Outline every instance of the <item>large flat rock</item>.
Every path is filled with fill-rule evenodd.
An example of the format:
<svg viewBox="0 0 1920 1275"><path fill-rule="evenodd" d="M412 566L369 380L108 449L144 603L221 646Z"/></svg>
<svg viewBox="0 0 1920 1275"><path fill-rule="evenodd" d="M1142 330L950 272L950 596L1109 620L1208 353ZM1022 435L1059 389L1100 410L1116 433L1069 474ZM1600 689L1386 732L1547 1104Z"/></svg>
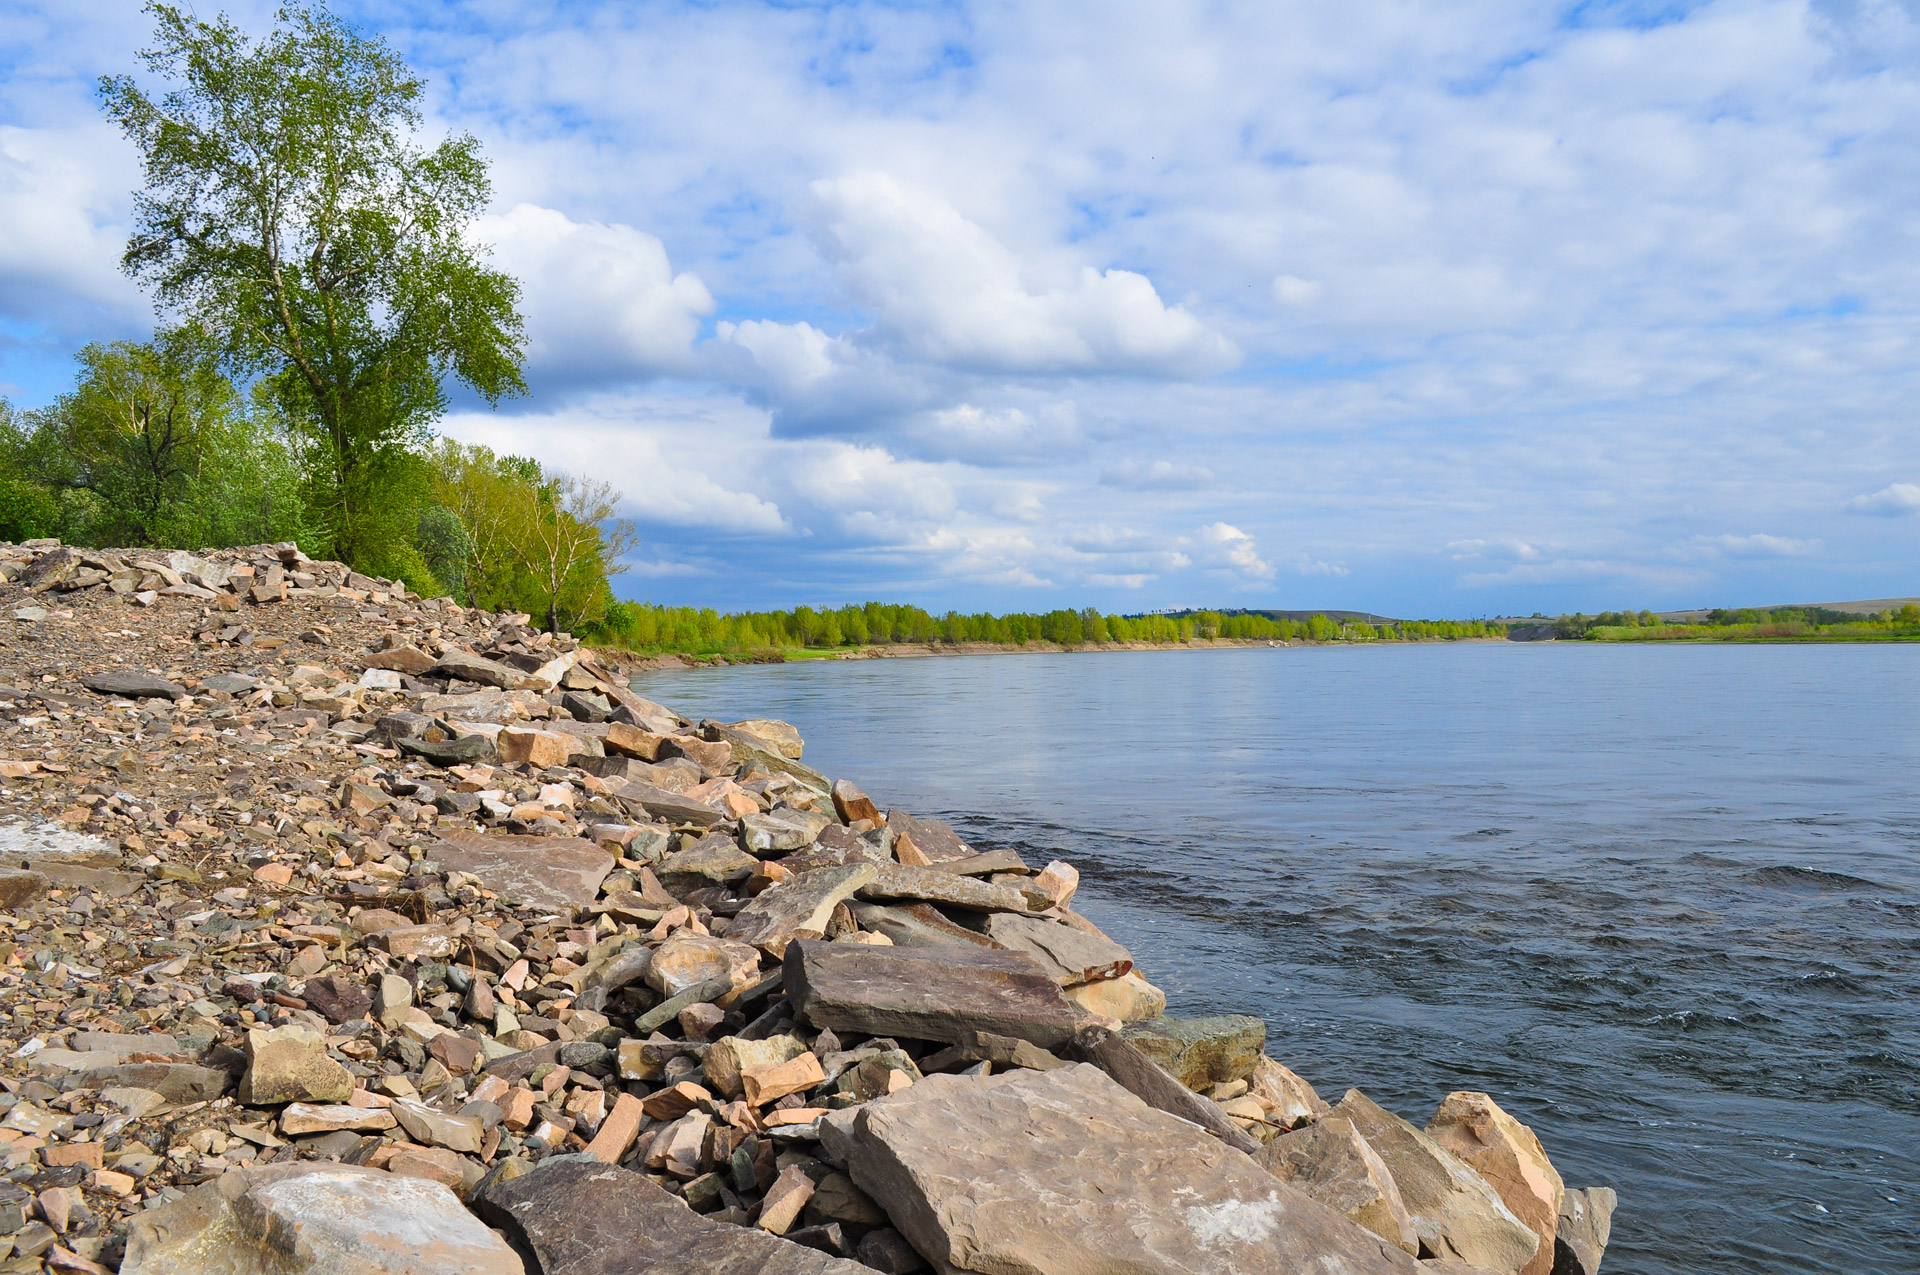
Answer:
<svg viewBox="0 0 1920 1275"><path fill-rule="evenodd" d="M962 876L935 868L912 867L895 863L878 864L876 877L860 889L860 897L871 900L916 900L940 904L969 911L1026 913L1029 909L1026 895L1012 887Z"/></svg>
<svg viewBox="0 0 1920 1275"><path fill-rule="evenodd" d="M611 795L640 806L650 816L666 820L675 826L688 825L707 827L726 821L727 817L723 812L700 801L630 777L611 791Z"/></svg>
<svg viewBox="0 0 1920 1275"><path fill-rule="evenodd" d="M1147 1106L1090 1064L1045 1072L1017 1071L996 1077L936 1075L823 1123L823 1145L937 1270L1035 1275L1300 1275L1410 1275L1420 1269L1411 1257L1265 1172L1246 1157L1181 1120Z"/></svg>
<svg viewBox="0 0 1920 1275"><path fill-rule="evenodd" d="M145 883L145 877L141 873L124 871L123 858L117 843L51 823L28 823L15 819L0 821L0 867L38 873L48 884L70 888L87 888L115 897L125 897Z"/></svg>
<svg viewBox="0 0 1920 1275"><path fill-rule="evenodd" d="M463 1207L457 1197L441 1183L341 1164L295 1163L232 1172L194 1190L183 1199L137 1216L130 1226L121 1275L525 1275L525 1265L509 1246Z"/></svg>
<svg viewBox="0 0 1920 1275"><path fill-rule="evenodd" d="M585 907L593 902L615 862L613 855L586 839L475 833L453 835L434 844L425 855L446 870L470 873L504 899L547 908Z"/></svg>
<svg viewBox="0 0 1920 1275"><path fill-rule="evenodd" d="M545 1275L874 1275L867 1267L812 1250L757 1229L709 1221L639 1173L608 1166L589 1156L563 1156L547 1159L529 1173L487 1190L474 1201L480 1215L532 1252Z"/></svg>
<svg viewBox="0 0 1920 1275"><path fill-rule="evenodd" d="M1129 951L1104 935L1089 933L1052 920L1006 912L990 914L984 923L987 936L1003 947L1028 954L1048 970L1062 986L1120 978L1134 967Z"/></svg>
<svg viewBox="0 0 1920 1275"><path fill-rule="evenodd" d="M875 864L859 863L844 866L814 869L762 892L734 917L726 932L729 938L756 946L779 959L796 937L822 938L835 907L876 874Z"/></svg>
<svg viewBox="0 0 1920 1275"><path fill-rule="evenodd" d="M797 940L786 949L784 986L796 1011L815 1026L874 1035L959 1043L967 1033L980 1031L1026 1040L1047 1049L1070 1039L1081 1017L1048 974L1025 955L984 949L948 948L908 948Z"/></svg>

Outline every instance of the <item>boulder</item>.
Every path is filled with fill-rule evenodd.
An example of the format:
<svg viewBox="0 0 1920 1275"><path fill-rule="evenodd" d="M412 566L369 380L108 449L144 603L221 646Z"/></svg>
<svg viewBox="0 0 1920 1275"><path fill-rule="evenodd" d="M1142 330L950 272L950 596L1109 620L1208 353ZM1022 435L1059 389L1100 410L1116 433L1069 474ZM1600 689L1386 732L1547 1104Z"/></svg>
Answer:
<svg viewBox="0 0 1920 1275"><path fill-rule="evenodd" d="M454 834L429 847L425 857L439 864L442 870L466 872L478 878L483 886L511 903L561 911L592 904L615 862L613 855L593 842L578 838L476 834Z"/></svg>
<svg viewBox="0 0 1920 1275"><path fill-rule="evenodd" d="M1069 1050L1070 1056L1097 1066L1114 1081L1149 1106L1193 1124L1229 1146L1251 1156L1259 1153L1260 1143L1234 1123L1219 1105L1191 1090L1129 1042L1101 1026L1090 1025L1079 1029Z"/></svg>
<svg viewBox="0 0 1920 1275"><path fill-rule="evenodd" d="M882 820L877 807L865 793L850 781L844 779L835 782L832 789L832 799L836 812L844 822L850 824L860 820L866 820L878 825Z"/></svg>
<svg viewBox="0 0 1920 1275"><path fill-rule="evenodd" d="M1447 1096L1425 1130L1434 1141L1463 1160L1491 1185L1511 1211L1540 1237L1540 1247L1523 1270L1523 1275L1550 1275L1554 1260L1555 1238L1565 1187L1533 1131L1499 1107L1488 1094L1460 1090Z"/></svg>
<svg viewBox="0 0 1920 1275"><path fill-rule="evenodd" d="M1065 988L1066 997L1087 1013L1117 1020L1124 1024L1152 1020L1163 1014L1168 1001L1163 990L1147 981L1136 969L1118 978L1079 984Z"/></svg>
<svg viewBox="0 0 1920 1275"><path fill-rule="evenodd" d="M1330 1108L1309 1083L1286 1067L1270 1058L1261 1056L1248 1076L1249 1092L1261 1100L1269 1112L1269 1119L1287 1128L1294 1128L1327 1113Z"/></svg>
<svg viewBox="0 0 1920 1275"><path fill-rule="evenodd" d="M1540 1238L1507 1207L1495 1190L1466 1164L1410 1123L1378 1106L1357 1089L1348 1090L1332 1114L1347 1117L1389 1168L1414 1224L1423 1256L1457 1259L1503 1275L1517 1275L1535 1256Z"/></svg>
<svg viewBox="0 0 1920 1275"><path fill-rule="evenodd" d="M479 1215L531 1253L548 1275L873 1275L869 1268L793 1243L762 1230L708 1220L642 1174L604 1164L590 1155L551 1157L526 1174L481 1190L474 1202Z"/></svg>
<svg viewBox="0 0 1920 1275"><path fill-rule="evenodd" d="M917 1249L941 1270L1059 1275L1125 1271L1130 1275L1291 1275L1308 1270L1360 1275L1416 1272L1415 1261L1184 1121L1149 1107L1092 1066L1078 1065L1046 1072L1017 1071L998 1076L936 1076L822 1121L822 1147L881 1208Z"/></svg>
<svg viewBox="0 0 1920 1275"><path fill-rule="evenodd" d="M764 748L796 762L802 758L804 747L803 741L797 729L789 723L773 719L750 719L729 724L734 730L751 737Z"/></svg>
<svg viewBox="0 0 1920 1275"><path fill-rule="evenodd" d="M956 1043L968 1032L982 1031L1026 1040L1045 1049L1070 1039L1079 1016L1054 981L1026 956L1006 952L952 948L908 948L797 940L786 949L784 986L795 1012L819 1028Z"/></svg>
<svg viewBox="0 0 1920 1275"><path fill-rule="evenodd" d="M1419 1247L1414 1225L1387 1166L1346 1118L1332 1117L1278 1137L1261 1149L1254 1159L1270 1172L1408 1253L1417 1254Z"/></svg>
<svg viewBox="0 0 1920 1275"><path fill-rule="evenodd" d="M367 655L363 661L367 668L394 671L413 676L420 676L436 668L436 659L412 645L401 645L388 650Z"/></svg>
<svg viewBox="0 0 1920 1275"><path fill-rule="evenodd" d="M1003 911L1022 913L1029 911L1027 896L1012 887L974 879L931 868L882 863L874 880L860 889L860 897L870 900L919 900L972 911Z"/></svg>
<svg viewBox="0 0 1920 1275"><path fill-rule="evenodd" d="M891 906L857 901L850 907L861 929L884 935L896 945L906 947L972 947L997 949L998 945L984 935L955 923L928 903L900 903Z"/></svg>
<svg viewBox="0 0 1920 1275"><path fill-rule="evenodd" d="M443 1184L343 1164L299 1162L231 1172L190 1192L185 1198L140 1214L130 1223L121 1275L524 1275L525 1266L509 1245L469 1213Z"/></svg>
<svg viewBox="0 0 1920 1275"><path fill-rule="evenodd" d="M510 691L520 686L527 676L511 666L456 649L448 651L428 670L432 676L451 678Z"/></svg>
<svg viewBox="0 0 1920 1275"><path fill-rule="evenodd" d="M858 863L845 866L814 869L762 892L735 916L727 931L729 939L754 945L775 958L783 957L790 942L797 937L822 938L835 907L876 875L875 864Z"/></svg>
<svg viewBox="0 0 1920 1275"><path fill-rule="evenodd" d="M985 921L985 934L1000 946L1030 955L1064 987L1119 978L1134 968L1131 955L1125 948L1102 935L1092 934L1047 919L1007 912L990 914Z"/></svg>
<svg viewBox="0 0 1920 1275"><path fill-rule="evenodd" d="M644 976L647 983L666 997L673 997L709 981L724 979L737 989L757 981L760 955L754 946L729 938L684 934L679 934L668 939L656 950Z"/></svg>
<svg viewBox="0 0 1920 1275"><path fill-rule="evenodd" d="M962 840L950 825L938 820L917 818L903 811L892 810L887 813L886 822L895 835L897 852L901 862L921 865L968 858L974 854L973 849ZM908 844L904 851L899 847L902 839Z"/></svg>
<svg viewBox="0 0 1920 1275"><path fill-rule="evenodd" d="M354 1077L343 1065L327 1056L325 1039L310 1028L296 1023L268 1029L253 1028L246 1033L247 1069L240 1082L237 1098L248 1105L276 1105L293 1102L331 1103L345 1100L355 1087Z"/></svg>
<svg viewBox="0 0 1920 1275"><path fill-rule="evenodd" d="M421 738L401 737L393 739L394 746L403 754L419 757L437 766L444 766L492 759L497 755L494 742L485 735L477 733L456 738L436 741Z"/></svg>
<svg viewBox="0 0 1920 1275"><path fill-rule="evenodd" d="M725 821L727 816L716 808L694 798L681 795L639 780L628 779L609 791L612 795L642 807L649 816L664 819L674 826L690 825L698 827L708 827Z"/></svg>
<svg viewBox="0 0 1920 1275"><path fill-rule="evenodd" d="M565 766L569 758L577 751L586 751L586 742L566 733L529 727L503 726L494 740L494 746L501 761L508 764L525 763L537 769Z"/></svg>
<svg viewBox="0 0 1920 1275"><path fill-rule="evenodd" d="M184 688L162 676L135 670L114 669L87 675L80 680L86 688L99 694L124 698L165 698L176 700L188 694Z"/></svg>
<svg viewBox="0 0 1920 1275"><path fill-rule="evenodd" d="M1245 1014L1186 1019L1161 1017L1127 1027L1124 1034L1129 1041L1194 1090L1245 1078L1252 1073L1264 1048L1267 1028L1262 1020Z"/></svg>
<svg viewBox="0 0 1920 1275"><path fill-rule="evenodd" d="M827 816L811 811L783 807L764 813L748 814L741 819L742 840L747 850L763 857L803 849L816 841L822 831L831 821Z"/></svg>
<svg viewBox="0 0 1920 1275"><path fill-rule="evenodd" d="M742 1071L785 1063L809 1051L806 1043L791 1035L778 1035L758 1040L748 1040L733 1036L725 1037L709 1046L702 1059L702 1071L713 1089L728 1098L739 1098L744 1091Z"/></svg>
<svg viewBox="0 0 1920 1275"><path fill-rule="evenodd" d="M664 885L681 891L716 884L729 884L744 880L752 874L759 861L739 848L733 840L723 834L710 834L692 845L666 856L659 866L658 875Z"/></svg>
<svg viewBox="0 0 1920 1275"><path fill-rule="evenodd" d="M1611 1220L1617 1204L1617 1193L1611 1188L1598 1187L1565 1191L1557 1225L1552 1275L1598 1275L1605 1249L1610 1239Z"/></svg>

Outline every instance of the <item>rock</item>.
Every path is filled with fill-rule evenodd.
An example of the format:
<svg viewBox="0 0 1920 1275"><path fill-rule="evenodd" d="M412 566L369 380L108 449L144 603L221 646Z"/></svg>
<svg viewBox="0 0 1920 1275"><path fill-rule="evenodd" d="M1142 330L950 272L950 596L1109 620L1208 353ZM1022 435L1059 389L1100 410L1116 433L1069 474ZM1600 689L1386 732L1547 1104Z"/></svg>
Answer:
<svg viewBox="0 0 1920 1275"><path fill-rule="evenodd" d="M1124 1270L1129 1275L1286 1275L1308 1270L1367 1275L1417 1271L1415 1261L1188 1124L1144 1104L1091 1065L1046 1072L1019 1071L992 1077L937 1076L822 1122L823 1147L882 1208L919 1251L944 1270L1060 1275Z"/></svg>
<svg viewBox="0 0 1920 1275"><path fill-rule="evenodd" d="M1250 1092L1263 1101L1269 1112L1268 1118L1287 1128L1293 1128L1325 1114L1331 1109L1308 1082L1284 1066L1262 1055L1248 1077Z"/></svg>
<svg viewBox="0 0 1920 1275"><path fill-rule="evenodd" d="M765 748L753 736L708 718L700 723L701 733L710 740L725 740L730 746L732 760L737 763L756 765L767 772L786 774L822 797L829 793L831 785L825 777L802 763Z"/></svg>
<svg viewBox="0 0 1920 1275"><path fill-rule="evenodd" d="M1024 913L1029 910L1026 895L1014 888L960 876L933 868L913 867L897 864L879 864L876 877L859 891L860 897L870 900L910 899L936 903L972 911L1001 911Z"/></svg>
<svg viewBox="0 0 1920 1275"><path fill-rule="evenodd" d="M1028 954L1038 961L1064 987L1122 977L1134 967L1130 952L1104 935L1090 934L1050 920L1007 912L990 914L984 923L987 936L1002 947Z"/></svg>
<svg viewBox="0 0 1920 1275"><path fill-rule="evenodd" d="M428 1104L404 1098L395 1098L390 1109L401 1127L417 1142L467 1154L476 1154L480 1151L484 1131L481 1119L444 1112Z"/></svg>
<svg viewBox="0 0 1920 1275"><path fill-rule="evenodd" d="M759 951L751 945L728 938L680 934L668 939L656 950L645 974L647 983L665 996L672 997L710 980L726 980L734 989L745 987L758 980Z"/></svg>
<svg viewBox="0 0 1920 1275"><path fill-rule="evenodd" d="M130 1226L121 1275L522 1275L525 1266L511 1248L464 1208L444 1185L343 1164L289 1163L232 1172L191 1192L183 1199L138 1215Z"/></svg>
<svg viewBox="0 0 1920 1275"><path fill-rule="evenodd" d="M735 730L751 737L764 748L790 760L797 761L802 758L804 747L803 740L795 727L788 723L773 719L751 719L728 724Z"/></svg>
<svg viewBox="0 0 1920 1275"><path fill-rule="evenodd" d="M275 1105L292 1102L330 1103L344 1100L356 1088L353 1076L345 1067L327 1056L325 1039L305 1025L292 1024L281 1027L249 1030L246 1037L247 1069L241 1080L237 1095L240 1101L251 1105Z"/></svg>
<svg viewBox="0 0 1920 1275"><path fill-rule="evenodd" d="M1467 1165L1412 1124L1378 1106L1357 1089L1351 1089L1332 1112L1348 1119L1389 1168L1414 1224L1423 1255L1457 1259L1503 1275L1516 1275L1535 1257L1540 1238L1511 1212L1494 1189Z"/></svg>
<svg viewBox="0 0 1920 1275"><path fill-rule="evenodd" d="M363 988L333 975L307 979L301 993L309 1008L319 1013L331 1023L338 1025L366 1017L372 1008L374 998Z"/></svg>
<svg viewBox="0 0 1920 1275"><path fill-rule="evenodd" d="M377 1107L360 1107L343 1104L316 1105L303 1102L293 1102L281 1112L280 1127L282 1135L288 1137L344 1131L361 1132L379 1132L395 1127L396 1119L390 1110Z"/></svg>
<svg viewBox="0 0 1920 1275"><path fill-rule="evenodd" d="M850 907L862 929L886 936L897 946L916 947L964 947L997 948L993 941L984 935L956 924L931 905L923 903L904 903L891 906L857 901Z"/></svg>
<svg viewBox="0 0 1920 1275"><path fill-rule="evenodd" d="M371 1002L371 1007L376 1021L390 1031L397 1031L406 1020L407 1012L412 1006L412 986L407 979L394 975L386 974L379 977Z"/></svg>
<svg viewBox="0 0 1920 1275"><path fill-rule="evenodd" d="M767 1190L756 1226L775 1235L785 1235L798 1219L800 1212L815 1194L815 1185L811 1177L798 1164L786 1168Z"/></svg>
<svg viewBox="0 0 1920 1275"><path fill-rule="evenodd" d="M1459 1091L1448 1095L1426 1128L1429 1137L1472 1167L1500 1196L1510 1210L1540 1237L1540 1248L1523 1269L1523 1275L1550 1275L1554 1259L1554 1243L1565 1187L1533 1131L1507 1113L1483 1092Z"/></svg>
<svg viewBox="0 0 1920 1275"><path fill-rule="evenodd" d="M525 674L507 665L483 658L464 651L449 650L428 670L432 676L443 676L504 690L512 690L520 686L525 678Z"/></svg>
<svg viewBox="0 0 1920 1275"><path fill-rule="evenodd" d="M660 758L684 757L694 762L709 773L717 773L729 765L732 759L732 748L725 740L705 740L694 736L675 734L663 739L659 752Z"/></svg>
<svg viewBox="0 0 1920 1275"><path fill-rule="evenodd" d="M937 820L917 818L902 811L894 810L887 813L887 826L894 832L897 846L902 838L909 843L912 860L905 853L899 858L902 863L917 862L932 863L969 858L974 852L948 824Z"/></svg>
<svg viewBox="0 0 1920 1275"><path fill-rule="evenodd" d="M188 694L184 688L161 676L140 671L115 669L87 675L81 679L82 685L99 694L124 698L165 698L176 700Z"/></svg>
<svg viewBox="0 0 1920 1275"><path fill-rule="evenodd" d="M1346 1118L1331 1117L1282 1136L1265 1145L1255 1158L1264 1168L1408 1253L1417 1254L1420 1248L1413 1224L1387 1166Z"/></svg>
<svg viewBox="0 0 1920 1275"><path fill-rule="evenodd" d="M1070 907L1079 881L1078 871L1071 864L1057 860L1049 863L1031 880L1032 887L1049 898L1054 906L1063 909Z"/></svg>
<svg viewBox="0 0 1920 1275"><path fill-rule="evenodd" d="M1611 1219L1617 1205L1617 1193L1610 1187L1565 1190L1557 1225L1554 1263L1551 1275L1598 1275L1605 1249L1610 1239Z"/></svg>
<svg viewBox="0 0 1920 1275"><path fill-rule="evenodd" d="M850 824L863 819L878 825L882 820L877 807L865 793L851 782L843 779L835 782L832 789L832 799L836 812L843 821Z"/></svg>
<svg viewBox="0 0 1920 1275"><path fill-rule="evenodd" d="M724 821L727 817L723 812L696 799L680 795L639 780L627 779L611 791L614 796L639 805L652 817L664 819L676 826L686 825L709 827Z"/></svg>
<svg viewBox="0 0 1920 1275"><path fill-rule="evenodd" d="M200 688L207 693L218 692L236 696L247 694L260 686L260 680L252 676L236 673L220 673L201 679Z"/></svg>
<svg viewBox="0 0 1920 1275"><path fill-rule="evenodd" d="M394 671L416 677L427 673L436 667L436 660L416 647L409 645L401 645L388 650L367 655L363 662L368 668Z"/></svg>
<svg viewBox="0 0 1920 1275"><path fill-rule="evenodd" d="M440 1184L459 1194L470 1172L477 1179L481 1172L480 1167L445 1149L402 1144L396 1147L386 1164L387 1171L394 1176L422 1179Z"/></svg>
<svg viewBox="0 0 1920 1275"><path fill-rule="evenodd" d="M43 873L15 868L0 868L0 907L9 910L24 906L43 895L50 885L48 879Z"/></svg>
<svg viewBox="0 0 1920 1275"><path fill-rule="evenodd" d="M678 887L681 892L709 884L727 884L745 880L758 865L759 861L739 848L733 840L721 834L714 834L703 838L694 845L667 855L658 868L659 879L671 888Z"/></svg>
<svg viewBox="0 0 1920 1275"><path fill-rule="evenodd" d="M402 754L420 757L435 765L442 766L493 759L497 755L494 742L483 734L475 734L453 739L434 741L419 738L401 737L393 740L393 744Z"/></svg>
<svg viewBox="0 0 1920 1275"><path fill-rule="evenodd" d="M748 851L763 856L802 849L813 844L830 821L827 816L810 811L783 807L764 813L748 814L741 819L742 839Z"/></svg>
<svg viewBox="0 0 1920 1275"><path fill-rule="evenodd" d="M790 1094L805 1092L825 1082L825 1075L818 1058L810 1050L784 1062L742 1068L740 1077L746 1101L755 1108L774 1102Z"/></svg>
<svg viewBox="0 0 1920 1275"><path fill-rule="evenodd" d="M708 1047L702 1060L703 1072L712 1088L728 1098L739 1098L744 1092L742 1072L750 1068L762 1068L786 1062L808 1052L808 1046L798 1038L790 1035L778 1035L758 1040L747 1040L732 1036L723 1037Z"/></svg>
<svg viewBox="0 0 1920 1275"><path fill-rule="evenodd" d="M603 1120L586 1152L609 1165L617 1164L624 1156L635 1140L643 1117L642 1100L629 1093L623 1093L616 1100L613 1108Z"/></svg>
<svg viewBox="0 0 1920 1275"><path fill-rule="evenodd" d="M881 947L799 940L788 947L784 965L786 991L797 1013L816 1027L955 1043L967 1032L980 1031L1022 1039L1047 1049L1071 1038L1078 1017L1054 981L1023 955L986 950Z"/></svg>
<svg viewBox="0 0 1920 1275"><path fill-rule="evenodd" d="M1102 1026L1081 1027L1068 1052L1074 1057L1097 1066L1123 1088L1151 1107L1189 1122L1229 1146L1251 1156L1259 1151L1259 1142L1237 1126L1217 1104L1197 1094L1122 1037L1115 1035Z"/></svg>
<svg viewBox="0 0 1920 1275"><path fill-rule="evenodd" d="M590 905L598 895L603 882L614 866L614 856L594 843L580 838L476 834L456 834L433 844L425 854L444 870L471 873L487 888L513 904L560 911Z"/></svg>
<svg viewBox="0 0 1920 1275"><path fill-rule="evenodd" d="M452 926L437 923L391 927L371 936L371 942L399 961L419 961L445 960L459 950L462 939Z"/></svg>
<svg viewBox="0 0 1920 1275"><path fill-rule="evenodd" d="M1253 1070L1264 1048L1266 1032L1264 1021L1246 1014L1186 1019L1163 1017L1126 1027L1124 1037L1192 1089L1246 1078Z"/></svg>
<svg viewBox="0 0 1920 1275"><path fill-rule="evenodd" d="M510 764L525 763L537 769L565 766L570 755L584 746L573 735L529 727L506 726L501 728L493 743L501 762Z"/></svg>
<svg viewBox="0 0 1920 1275"><path fill-rule="evenodd" d="M607 1166L590 1156L556 1156L526 1174L477 1193L475 1204L481 1216L531 1252L547 1275L855 1275L873 1275L867 1267L794 1244L760 1230L708 1220L640 1173Z"/></svg>
<svg viewBox="0 0 1920 1275"><path fill-rule="evenodd" d="M765 890L735 916L727 932L729 939L754 945L777 959L783 956L790 942L797 937L822 938L835 907L876 876L877 869L874 864L858 863L840 867L821 868L798 875L790 881Z"/></svg>
<svg viewBox="0 0 1920 1275"><path fill-rule="evenodd" d="M1166 994L1134 970L1119 978L1080 984L1064 988L1068 999L1088 1013L1117 1020L1123 1023L1132 1023L1155 1019L1164 1013L1167 1002Z"/></svg>

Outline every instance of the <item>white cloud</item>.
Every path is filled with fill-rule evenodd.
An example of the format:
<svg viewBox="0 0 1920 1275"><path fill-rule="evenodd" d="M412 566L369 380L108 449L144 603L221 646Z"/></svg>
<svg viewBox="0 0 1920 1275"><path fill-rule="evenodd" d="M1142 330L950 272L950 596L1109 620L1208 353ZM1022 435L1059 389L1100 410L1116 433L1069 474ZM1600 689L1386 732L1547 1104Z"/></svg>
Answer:
<svg viewBox="0 0 1920 1275"><path fill-rule="evenodd" d="M1744 535L1726 534L1694 537L1692 544L1704 552L1735 558L1753 559L1801 557L1818 552L1821 547L1820 540L1804 540L1759 533Z"/></svg>
<svg viewBox="0 0 1920 1275"><path fill-rule="evenodd" d="M1855 512L1891 517L1904 516L1920 511L1920 485L1908 483L1895 483L1872 493L1859 496L1850 501L1848 507Z"/></svg>
<svg viewBox="0 0 1920 1275"><path fill-rule="evenodd" d="M143 318L149 307L137 288L118 268L127 233L128 188L135 175L127 152L102 125L78 124L68 127L26 128L0 124L0 315L22 326L54 328L86 340L98 338L101 318L120 325Z"/></svg>
<svg viewBox="0 0 1920 1275"><path fill-rule="evenodd" d="M1200 529L1199 538L1202 545L1211 548L1216 559L1248 579L1271 580L1275 574L1275 567L1260 556L1253 536L1225 522L1215 522Z"/></svg>
<svg viewBox="0 0 1920 1275"><path fill-rule="evenodd" d="M872 173L812 182L817 241L853 298L875 316L875 333L910 358L971 369L1019 373L1094 371L1200 377L1233 365L1239 355L1233 346L1181 306L1165 306L1149 279L1133 271L1085 265L1045 272L1030 267L987 231L932 194L908 189L887 175ZM1029 278L1042 272L1054 276L1039 282Z"/></svg>
<svg viewBox="0 0 1920 1275"><path fill-rule="evenodd" d="M696 273L673 271L663 242L655 236L621 223L578 222L553 209L521 202L505 214L480 218L474 229L476 238L494 245L498 264L522 281L531 368L600 379L685 370L703 316L715 309L713 297Z"/></svg>

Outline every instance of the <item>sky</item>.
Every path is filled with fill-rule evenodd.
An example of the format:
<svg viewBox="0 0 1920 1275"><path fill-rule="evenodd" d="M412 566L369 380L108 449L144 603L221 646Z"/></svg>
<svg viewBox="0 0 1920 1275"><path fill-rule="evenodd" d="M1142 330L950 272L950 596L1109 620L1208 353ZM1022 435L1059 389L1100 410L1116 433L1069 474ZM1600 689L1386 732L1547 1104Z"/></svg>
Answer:
<svg viewBox="0 0 1920 1275"><path fill-rule="evenodd" d="M530 394L494 408L458 394L442 432L613 482L642 537L616 587L626 597L736 609L883 599L970 610L1330 607L1440 617L1824 601L1920 594L1920 0L1556 4L1501 0L1104 4L417 3L337 6L428 77L428 135L470 131L491 158L496 200L473 232L523 284ZM81 344L150 333L152 307L118 268L140 166L92 96L98 75L133 71L152 24L132 2L12 0L0 8L0 394L36 407L68 388ZM225 10L256 32L272 23L269 3Z"/></svg>

